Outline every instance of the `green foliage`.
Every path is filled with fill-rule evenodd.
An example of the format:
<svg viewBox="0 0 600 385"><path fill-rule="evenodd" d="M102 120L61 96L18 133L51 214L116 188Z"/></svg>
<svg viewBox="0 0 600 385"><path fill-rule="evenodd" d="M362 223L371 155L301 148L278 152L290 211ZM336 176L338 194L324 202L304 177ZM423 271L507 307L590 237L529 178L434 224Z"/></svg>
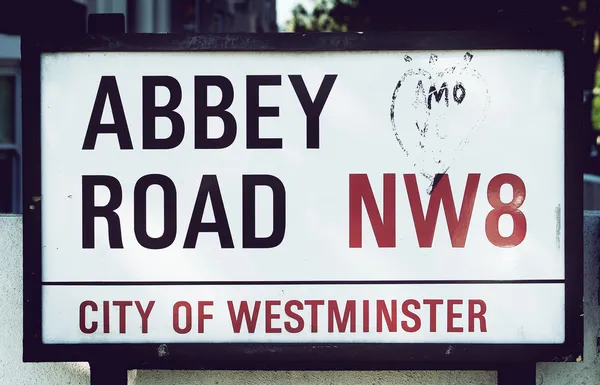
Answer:
<svg viewBox="0 0 600 385"><path fill-rule="evenodd" d="M600 73L597 69L595 80L595 86L593 90L592 109L591 113L592 125L595 130L600 130Z"/></svg>
<svg viewBox="0 0 600 385"><path fill-rule="evenodd" d="M447 29L492 28L498 26L532 26L532 24L549 24L564 23L575 27L583 25L586 0L430 0L426 1L404 0L313 0L314 8L311 13L300 4L293 11L292 17L287 24L287 31L304 32L318 31L322 32L343 31L357 32L402 30L407 29Z"/></svg>
<svg viewBox="0 0 600 385"><path fill-rule="evenodd" d="M336 7L337 1L335 0L317 0L310 14L302 4L298 4L292 11L292 17L287 23L286 30L293 32L347 32L347 26L332 16L331 11Z"/></svg>

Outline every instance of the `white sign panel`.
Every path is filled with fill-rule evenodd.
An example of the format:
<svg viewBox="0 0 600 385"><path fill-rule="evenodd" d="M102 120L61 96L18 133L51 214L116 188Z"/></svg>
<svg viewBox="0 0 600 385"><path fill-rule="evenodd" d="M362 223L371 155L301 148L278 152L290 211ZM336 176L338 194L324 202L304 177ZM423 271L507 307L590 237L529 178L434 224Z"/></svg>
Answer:
<svg viewBox="0 0 600 385"><path fill-rule="evenodd" d="M292 53L275 52L135 53L52 53L42 55L42 205L43 343L274 342L560 343L564 341L564 93L563 54L558 51L407 51Z"/></svg>

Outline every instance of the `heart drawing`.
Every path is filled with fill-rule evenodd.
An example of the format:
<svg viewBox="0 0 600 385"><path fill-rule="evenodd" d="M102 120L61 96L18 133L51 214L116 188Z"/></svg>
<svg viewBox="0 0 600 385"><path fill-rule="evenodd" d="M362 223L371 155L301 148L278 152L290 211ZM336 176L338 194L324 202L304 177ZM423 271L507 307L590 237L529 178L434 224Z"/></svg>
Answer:
<svg viewBox="0 0 600 385"><path fill-rule="evenodd" d="M468 143L471 136L482 124L485 120L491 101L487 84L480 74L473 66L473 55L467 51L460 60L447 63L450 59L440 60L437 55L431 54L428 61L428 68L419 68L410 56L404 56L404 62L411 66L400 78L394 90L390 110L390 119L396 139L404 153L411 161L421 177L429 181L428 194L432 191L436 181L436 175L445 174Z"/></svg>

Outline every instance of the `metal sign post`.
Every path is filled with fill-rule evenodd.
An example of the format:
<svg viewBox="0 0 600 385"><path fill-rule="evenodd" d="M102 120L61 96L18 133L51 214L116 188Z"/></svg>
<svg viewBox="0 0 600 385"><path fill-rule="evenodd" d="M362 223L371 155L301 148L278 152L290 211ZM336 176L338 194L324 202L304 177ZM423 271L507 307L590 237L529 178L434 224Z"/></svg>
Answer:
<svg viewBox="0 0 600 385"><path fill-rule="evenodd" d="M109 374L106 356L123 368L204 369L499 369L499 383L535 382L535 362L575 360L582 354L582 248L580 126L581 89L576 70L577 45L564 35L530 32L422 32L374 34L144 35L119 33L23 40L24 176L24 361L90 361L94 379L104 375L127 376L124 369Z"/></svg>
<svg viewBox="0 0 600 385"><path fill-rule="evenodd" d="M90 363L90 385L127 385L128 379L127 370L118 366L119 364L110 360L102 362L95 361Z"/></svg>
<svg viewBox="0 0 600 385"><path fill-rule="evenodd" d="M498 385L507 385L511 384L522 385L527 385L536 384L536 367L535 363L522 363L513 365L501 366L498 370Z"/></svg>

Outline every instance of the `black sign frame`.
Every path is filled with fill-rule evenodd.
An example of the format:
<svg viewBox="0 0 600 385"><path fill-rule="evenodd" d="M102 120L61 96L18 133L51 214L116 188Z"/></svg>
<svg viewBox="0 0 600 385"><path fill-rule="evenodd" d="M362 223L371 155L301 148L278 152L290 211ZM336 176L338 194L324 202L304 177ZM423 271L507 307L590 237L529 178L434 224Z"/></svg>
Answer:
<svg viewBox="0 0 600 385"><path fill-rule="evenodd" d="M370 33L258 34L185 35L165 34L160 35L138 34L61 36L51 35L24 36L22 44L24 156L23 218L24 336L23 362L62 362L66 361L119 362L122 367L156 369L371 369L492 369L504 364L550 361L576 361L583 353L583 244L582 169L583 153L581 144L582 82L577 66L581 53L581 40L567 32L502 31L438 32ZM42 242L41 207L44 202L41 188L40 93L41 89L40 68L41 54L49 52L96 52L253 51L285 51L289 52L378 50L475 50L479 49L557 49L564 52L565 64L565 249L567 254L565 264L566 338L563 344L454 344L428 343L424 344L370 343L266 343L68 344L43 344L42 339Z"/></svg>

